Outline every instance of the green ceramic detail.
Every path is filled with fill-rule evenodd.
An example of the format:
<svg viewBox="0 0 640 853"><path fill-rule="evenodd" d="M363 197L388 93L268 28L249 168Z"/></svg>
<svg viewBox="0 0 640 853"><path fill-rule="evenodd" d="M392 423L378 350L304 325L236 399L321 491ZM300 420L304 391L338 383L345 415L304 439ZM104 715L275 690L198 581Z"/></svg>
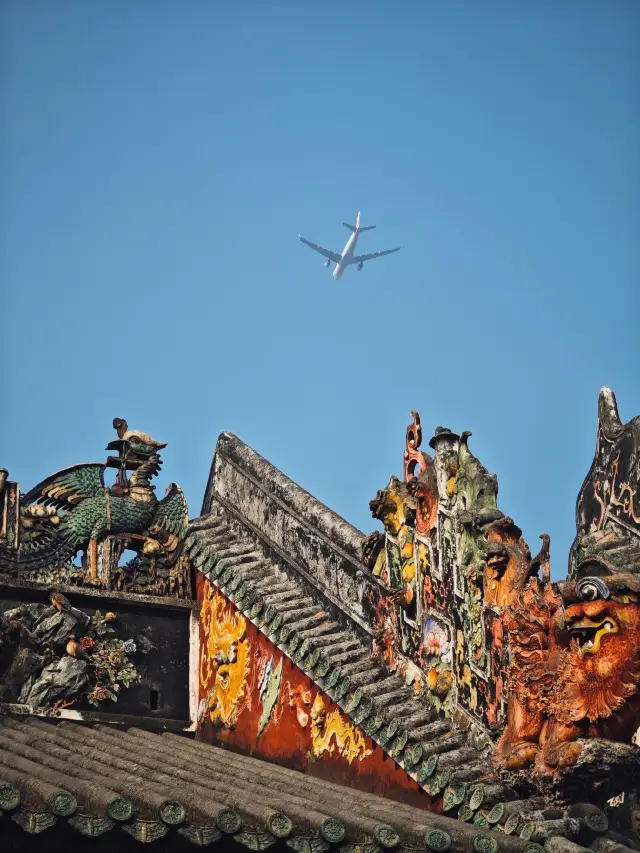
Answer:
<svg viewBox="0 0 640 853"><path fill-rule="evenodd" d="M347 714L351 714L354 712L358 705L357 690L349 694L343 707L343 709Z"/></svg>
<svg viewBox="0 0 640 853"><path fill-rule="evenodd" d="M23 830L31 834L37 834L53 826L57 821L57 817L49 812L35 812L27 810L22 807L11 813L11 819L17 823Z"/></svg>
<svg viewBox="0 0 640 853"><path fill-rule="evenodd" d="M283 617L281 613L274 607L269 619L266 624L269 631L271 632L280 628L283 623Z"/></svg>
<svg viewBox="0 0 640 853"><path fill-rule="evenodd" d="M395 741L393 745L393 752L398 753L402 752L405 748L407 744L408 740L408 734L405 730L401 730L397 736Z"/></svg>
<svg viewBox="0 0 640 853"><path fill-rule="evenodd" d="M315 669L320 660L321 655L319 649L313 649L308 656L305 661L305 666L310 670Z"/></svg>
<svg viewBox="0 0 640 853"><path fill-rule="evenodd" d="M58 791L50 797L48 804L51 811L54 815L62 817L67 817L77 810L77 802L75 797L70 793L62 791Z"/></svg>
<svg viewBox="0 0 640 853"><path fill-rule="evenodd" d="M342 821L332 818L328 818L320 824L320 833L325 840L331 843L337 843L343 840L345 836L345 827Z"/></svg>
<svg viewBox="0 0 640 853"><path fill-rule="evenodd" d="M184 806L177 802L171 801L164 804L160 809L160 816L164 823L173 826L183 823L186 817L186 810Z"/></svg>
<svg viewBox="0 0 640 853"><path fill-rule="evenodd" d="M373 835L376 841L383 847L389 849L396 847L400 842L400 836L397 830L389 824L378 824L374 829Z"/></svg>
<svg viewBox="0 0 640 853"><path fill-rule="evenodd" d="M443 790L448 787L450 783L452 774L450 770L446 768L440 772L436 776L436 783L439 790Z"/></svg>
<svg viewBox="0 0 640 853"><path fill-rule="evenodd" d="M473 811L479 809L483 802L484 798L484 788L480 786L475 789L472 793L470 801L470 806Z"/></svg>
<svg viewBox="0 0 640 853"><path fill-rule="evenodd" d="M134 811L132 803L127 798L121 797L115 797L108 803L107 812L110 817L117 821L125 821L130 819L133 815Z"/></svg>
<svg viewBox="0 0 640 853"><path fill-rule="evenodd" d="M223 573L226 569L226 566L223 559L217 559L213 566L211 570L211 574L215 579L217 584L220 582L220 578Z"/></svg>
<svg viewBox="0 0 640 853"><path fill-rule="evenodd" d="M419 784L424 785L429 777L427 763L427 761L422 761L418 769L416 774L417 780Z"/></svg>
<svg viewBox="0 0 640 853"><path fill-rule="evenodd" d="M240 576L234 574L230 579L226 585L228 591L235 592L241 584L242 580Z"/></svg>
<svg viewBox="0 0 640 853"><path fill-rule="evenodd" d="M387 726L387 730L389 739L394 738L397 734L400 728L397 718L392 718Z"/></svg>
<svg viewBox="0 0 640 853"><path fill-rule="evenodd" d="M429 778L434 775L436 771L438 765L439 759L439 755L431 755L426 762L426 773Z"/></svg>
<svg viewBox="0 0 640 853"><path fill-rule="evenodd" d="M355 711L352 715L352 721L357 725L362 725L369 715L370 711L366 704L360 703L359 707Z"/></svg>
<svg viewBox="0 0 640 853"><path fill-rule="evenodd" d="M141 820L137 819L122 825L122 829L130 835L136 840L143 843L150 843L167 834L169 828L164 823L160 822Z"/></svg>
<svg viewBox="0 0 640 853"><path fill-rule="evenodd" d="M519 834L522 839L529 841L533 835L536 829L536 823L533 821L525 822L521 829Z"/></svg>
<svg viewBox="0 0 640 853"><path fill-rule="evenodd" d="M97 837L111 830L115 825L114 821L107 817L91 817L84 815L74 814L68 818L68 822L75 830L88 837Z"/></svg>
<svg viewBox="0 0 640 853"><path fill-rule="evenodd" d="M312 650L312 645L310 640L307 638L303 640L303 641L299 649L299 654L302 659Z"/></svg>
<svg viewBox="0 0 640 853"><path fill-rule="evenodd" d="M381 709L376 713L375 722L378 730L387 724L387 715L385 710Z"/></svg>
<svg viewBox="0 0 640 853"><path fill-rule="evenodd" d="M521 820L521 815L518 813L514 813L506 818L503 830L505 834L510 835L516 833L519 827Z"/></svg>
<svg viewBox="0 0 640 853"><path fill-rule="evenodd" d="M350 688L351 682L348 676L346 676L340 680L336 686L335 691L336 699L340 699L346 695Z"/></svg>
<svg viewBox="0 0 640 853"><path fill-rule="evenodd" d="M249 615L251 619L256 620L260 614L264 606L264 601L258 597L252 606Z"/></svg>
<svg viewBox="0 0 640 853"><path fill-rule="evenodd" d="M289 836L293 830L293 824L290 818L281 812L277 812L268 819L268 827L271 833L278 838L285 838Z"/></svg>
<svg viewBox="0 0 640 853"><path fill-rule="evenodd" d="M416 766L420 761L422 757L423 749L420 744L412 744L405 752L404 760L406 769L410 769Z"/></svg>
<svg viewBox="0 0 640 853"><path fill-rule="evenodd" d="M194 844L198 846L206 846L220 839L221 835L220 831L215 827L200 827L192 825L178 827L177 832Z"/></svg>
<svg viewBox="0 0 640 853"><path fill-rule="evenodd" d="M238 814L231 808L223 808L219 814L216 821L217 825L222 832L229 834L234 834L239 832L242 825L242 821Z"/></svg>
<svg viewBox="0 0 640 853"><path fill-rule="evenodd" d="M494 824L500 823L504 815L505 811L505 807L504 803L499 803L493 806L486 816L489 823Z"/></svg>
<svg viewBox="0 0 640 853"><path fill-rule="evenodd" d="M445 853L445 851L449 850L452 844L451 836L445 831L438 829L431 829L426 832L425 841L428 848L435 853Z"/></svg>
<svg viewBox="0 0 640 853"><path fill-rule="evenodd" d="M476 853L497 853L498 849L498 844L497 840L487 835L481 834L475 837L473 843L473 847Z"/></svg>
<svg viewBox="0 0 640 853"><path fill-rule="evenodd" d="M331 688L335 687L340 679L341 675L341 671L340 667L334 667L328 674L326 684L327 687Z"/></svg>
<svg viewBox="0 0 640 853"><path fill-rule="evenodd" d="M262 624L265 625L269 624L272 619L274 618L277 613L276 609L271 605L267 605L267 606L262 615L261 620Z"/></svg>
<svg viewBox="0 0 640 853"><path fill-rule="evenodd" d="M318 678L324 678L329 672L331 668L331 662L322 653L318 662L315 667L315 673Z"/></svg>
<svg viewBox="0 0 640 853"><path fill-rule="evenodd" d="M381 747L385 748L391 739L391 736L389 735L388 726L381 731L377 734L376 739Z"/></svg>
<svg viewBox="0 0 640 853"><path fill-rule="evenodd" d="M18 807L20 800L20 793L16 787L8 783L2 783L0 786L0 809L5 810L12 810Z"/></svg>
<svg viewBox="0 0 640 853"><path fill-rule="evenodd" d="M443 807L445 811L449 811L457 806L461 805L464 800L466 793L466 785L463 783L450 785L445 792L443 798Z"/></svg>
<svg viewBox="0 0 640 853"><path fill-rule="evenodd" d="M296 853L325 853L330 849L330 845L322 838L318 837L310 838L299 836L295 836L286 840L285 844Z"/></svg>
<svg viewBox="0 0 640 853"><path fill-rule="evenodd" d="M259 830L247 830L233 836L235 841L253 851L263 851L274 845L278 840L271 835Z"/></svg>
<svg viewBox="0 0 640 853"><path fill-rule="evenodd" d="M295 634L288 640L288 650L290 655L293 655L299 647L302 641L299 635Z"/></svg>

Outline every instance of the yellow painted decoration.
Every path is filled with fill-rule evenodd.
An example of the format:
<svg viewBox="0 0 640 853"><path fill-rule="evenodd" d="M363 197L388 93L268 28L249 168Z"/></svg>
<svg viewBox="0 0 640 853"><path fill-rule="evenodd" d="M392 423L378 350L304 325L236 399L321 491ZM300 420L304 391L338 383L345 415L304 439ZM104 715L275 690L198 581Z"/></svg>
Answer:
<svg viewBox="0 0 640 853"><path fill-rule="evenodd" d="M402 578L405 583L410 583L414 581L416 571L415 568L415 563L411 562L404 565L402 571Z"/></svg>
<svg viewBox="0 0 640 853"><path fill-rule="evenodd" d="M357 727L347 721L338 710L334 710L327 714L325 702L318 693L311 709L311 728L313 755L320 758L325 752L332 754L336 751L351 764L356 758L360 761L372 753L372 749L366 747L366 739Z"/></svg>
<svg viewBox="0 0 640 853"><path fill-rule="evenodd" d="M208 579L205 583L204 598L201 613L201 622L204 639L201 649L200 666L200 682L202 691L207 693L207 713L214 724L231 728L236 724L239 710L238 706L245 693L249 668L249 650L246 636L246 619L217 590L213 591Z"/></svg>
<svg viewBox="0 0 640 853"><path fill-rule="evenodd" d="M412 539L406 539L402 545L401 550L401 558L403 562L411 560L413 556L414 552L414 544Z"/></svg>
<svg viewBox="0 0 640 853"><path fill-rule="evenodd" d="M377 558L372 572L375 577L382 577L386 570L386 552L385 548L382 548L379 553Z"/></svg>

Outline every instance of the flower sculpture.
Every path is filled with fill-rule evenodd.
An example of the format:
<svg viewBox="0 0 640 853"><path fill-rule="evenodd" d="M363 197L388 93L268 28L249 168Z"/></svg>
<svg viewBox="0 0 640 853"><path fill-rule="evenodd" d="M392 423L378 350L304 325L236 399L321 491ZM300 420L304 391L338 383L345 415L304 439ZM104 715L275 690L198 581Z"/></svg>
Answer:
<svg viewBox="0 0 640 853"><path fill-rule="evenodd" d="M115 702L122 687L128 687L138 676L130 657L137 649L135 641L131 639L122 640L115 637L115 630L111 625L116 619L116 615L110 612L103 616L100 611L96 611L85 634L80 640L80 644L88 657L91 686L87 696L90 703L98 707L108 701Z"/></svg>

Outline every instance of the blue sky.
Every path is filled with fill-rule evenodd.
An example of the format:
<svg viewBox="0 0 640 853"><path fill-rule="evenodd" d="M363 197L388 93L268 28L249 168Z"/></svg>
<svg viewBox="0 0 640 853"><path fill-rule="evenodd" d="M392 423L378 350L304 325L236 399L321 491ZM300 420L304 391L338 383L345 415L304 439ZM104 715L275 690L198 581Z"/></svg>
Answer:
<svg viewBox="0 0 640 853"><path fill-rule="evenodd" d="M500 506L522 526L534 554L542 531L552 534L553 577L563 577L573 532L575 496L593 456L598 388L613 387L625 420L640 412L640 385L637 374L640 187L640 114L637 108L639 3L629 1L505 0L298 2L120 0L7 0L0 9L0 95L2 99L0 254L2 278L2 462L26 489L61 466L103 459L114 415L168 443L159 487L174 479L182 484L194 515L198 514L217 435L231 430L320 499L365 531L374 529L367 502L401 467L409 410L420 410L426 443L436 425L472 430L471 448L500 479ZM357 209L378 229L362 237L363 252L402 244L402 251L334 282L321 259L295 239L298 233L339 251Z"/></svg>

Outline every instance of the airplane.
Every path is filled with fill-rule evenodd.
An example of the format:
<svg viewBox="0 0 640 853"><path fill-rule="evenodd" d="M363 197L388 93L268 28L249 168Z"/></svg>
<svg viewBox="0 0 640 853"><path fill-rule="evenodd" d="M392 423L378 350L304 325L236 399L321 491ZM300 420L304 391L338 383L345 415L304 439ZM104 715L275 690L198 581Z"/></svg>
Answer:
<svg viewBox="0 0 640 853"><path fill-rule="evenodd" d="M358 211L355 226L346 223L342 224L352 232L341 254L333 252L298 235L301 242L323 255L327 259L324 265L328 269L332 261L336 264L333 274L334 281L340 279L348 265L357 265L358 271L362 270L364 262L370 260L399 251L400 247L392 249L361 255L354 255L359 236L362 232L370 230L377 226L360 226L360 211Z"/></svg>

